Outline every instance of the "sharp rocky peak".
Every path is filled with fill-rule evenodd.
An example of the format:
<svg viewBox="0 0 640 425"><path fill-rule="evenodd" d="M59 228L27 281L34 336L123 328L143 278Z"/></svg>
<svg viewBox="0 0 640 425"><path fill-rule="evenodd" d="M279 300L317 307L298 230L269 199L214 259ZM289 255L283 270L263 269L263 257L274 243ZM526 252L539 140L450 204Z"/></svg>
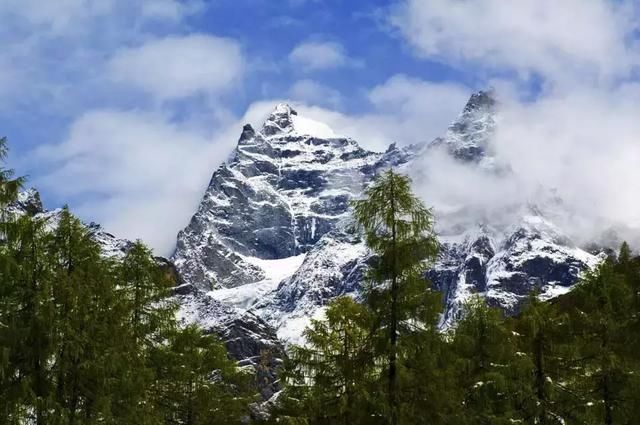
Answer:
<svg viewBox="0 0 640 425"><path fill-rule="evenodd" d="M360 235L354 229L350 201L360 196L379 172L392 166L408 174L436 172L424 166L422 159L440 152L451 155L464 166L481 167L489 172L502 171L502 164L490 144L496 127L497 102L492 89L474 93L443 136L426 145L406 146L391 145L385 153L371 152L359 147L355 140L336 136L326 125L299 115L289 105L279 104L267 118L260 132L248 125L243 128L241 142L229 162L215 172L199 208L188 226L180 234L173 260L185 284L180 289L182 318L211 327L248 313L254 314L276 328L280 337L287 340L299 338L307 322L333 297L348 294L358 296L370 255ZM540 218L543 213L515 208L514 226L504 224L499 216L484 223L468 219L468 214L456 211L439 213L442 249L439 259L426 273L445 296L444 326L455 323L466 300L474 294L482 295L492 304L514 314L532 289L547 297L566 292L584 270L597 264L597 258L579 248Z"/></svg>
<svg viewBox="0 0 640 425"><path fill-rule="evenodd" d="M497 113L496 108L497 103L494 89L489 89L472 94L460 115L449 127L444 137L437 138L431 145L432 147L445 146L449 153L459 161L478 163L490 169L496 168L492 150L491 141L494 134L496 123L495 118Z"/></svg>
<svg viewBox="0 0 640 425"><path fill-rule="evenodd" d="M487 111L493 112L497 103L495 95L495 90L492 88L485 90L481 90L471 95L471 96L464 109L464 112Z"/></svg>
<svg viewBox="0 0 640 425"><path fill-rule="evenodd" d="M298 115L296 111L289 105L285 103L279 103L269 115L264 123L261 131L265 136L269 136L284 132L293 128L294 124L292 117Z"/></svg>
<svg viewBox="0 0 640 425"><path fill-rule="evenodd" d="M30 215L33 215L45 212L40 196L39 192L34 188L29 189L19 193L17 200L13 203L11 207L16 210L26 213Z"/></svg>

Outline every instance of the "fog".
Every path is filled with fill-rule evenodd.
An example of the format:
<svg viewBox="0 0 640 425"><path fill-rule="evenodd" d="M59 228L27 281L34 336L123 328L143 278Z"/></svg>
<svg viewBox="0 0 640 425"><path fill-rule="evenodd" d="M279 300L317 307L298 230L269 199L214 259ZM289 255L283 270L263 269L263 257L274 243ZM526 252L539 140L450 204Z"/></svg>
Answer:
<svg viewBox="0 0 640 425"><path fill-rule="evenodd" d="M581 245L590 243L617 244L626 239L636 247L640 246L640 142L640 104L637 85L624 85L613 91L584 90L567 93L551 92L542 94L534 100L524 101L509 90L498 91L496 130L489 142L490 154L495 157L498 172L473 164L459 162L437 149L428 153L411 172L418 191L427 203L433 206L442 223L440 228L444 233L455 231L450 227L464 223L488 223L499 228L517 225L525 208L537 208L552 222Z"/></svg>

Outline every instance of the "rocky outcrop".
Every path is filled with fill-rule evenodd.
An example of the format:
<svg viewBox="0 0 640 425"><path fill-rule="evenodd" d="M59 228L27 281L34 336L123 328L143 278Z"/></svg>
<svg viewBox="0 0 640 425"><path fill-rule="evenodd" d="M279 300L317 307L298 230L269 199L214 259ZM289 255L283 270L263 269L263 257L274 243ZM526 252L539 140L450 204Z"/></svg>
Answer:
<svg viewBox="0 0 640 425"><path fill-rule="evenodd" d="M424 159L443 152L462 165L507 179L514 172L494 154L491 143L496 128L498 104L490 91L475 93L443 137L426 144L403 147L392 145L383 153L371 152L361 148L354 140L336 134L325 125L300 116L288 105L278 104L259 131L248 125L243 128L238 144L230 160L215 171L201 204L188 227L180 233L173 261L183 279L183 315L186 321L197 322L206 327L232 326L247 332L238 335L230 349L238 358L251 357L255 363L263 335L269 335L265 340L301 341L303 330L312 318L322 317L324 307L333 298L345 294L359 299L369 254L353 222L349 201L357 198L378 173L391 166L411 174L430 174ZM584 270L597 264L599 257L580 248L547 218L542 206L516 204L509 207L509 220L499 220L491 216L470 216L463 211L447 212L435 211L441 224L438 229L442 247L438 260L433 264L425 264L425 275L443 294L444 311L441 326L452 326L460 317L464 304L473 296L479 296L510 313L516 312L529 293L536 291L545 299L568 291ZM261 321L259 326L241 324L248 317Z"/></svg>

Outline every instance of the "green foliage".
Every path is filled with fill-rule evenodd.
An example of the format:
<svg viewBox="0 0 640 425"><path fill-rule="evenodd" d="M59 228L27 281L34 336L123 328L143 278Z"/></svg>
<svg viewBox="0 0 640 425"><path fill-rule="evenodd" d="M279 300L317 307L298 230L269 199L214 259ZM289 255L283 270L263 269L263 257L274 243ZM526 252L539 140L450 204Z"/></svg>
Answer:
<svg viewBox="0 0 640 425"><path fill-rule="evenodd" d="M122 260L104 257L99 246L91 237L86 227L66 209L52 218L16 214L9 206L15 201L22 179L12 179L12 171L0 169L0 382L0 424L72 425L77 424L237 424L246 416L250 380L227 357L225 348L220 342L192 327L181 329L175 319L176 306L167 300L172 283L156 263L149 249L140 243L134 244ZM0 139L0 160L6 155L5 140Z"/></svg>
<svg viewBox="0 0 640 425"><path fill-rule="evenodd" d="M575 358L575 347L567 342L571 339L571 327L566 314L561 314L553 304L543 302L538 299L537 294L532 294L520 316L511 323L515 330L514 335L520 361L521 372L515 394L515 404L526 423L547 424L562 424L561 418L569 418L576 402L574 395L562 382L567 378L567 371L572 370L573 362Z"/></svg>
<svg viewBox="0 0 640 425"><path fill-rule="evenodd" d="M457 387L462 390L462 403L465 407L464 417L460 419L461 423L478 424L505 424L517 419L511 403L514 389L514 376L517 372L515 366L519 360L514 349L513 336L506 326L501 312L487 306L481 299L472 299L466 307L464 315L457 327L452 342L457 380Z"/></svg>
<svg viewBox="0 0 640 425"><path fill-rule="evenodd" d="M283 408L283 416L290 412L289 420L293 420L297 412L303 412L307 424L368 424L379 415L379 409L375 402L375 392L378 379L378 370L369 352L372 324L372 318L368 309L347 297L340 297L330 303L326 312L326 320L314 320L311 325L305 332L306 345L293 347L283 374L283 379L287 384L287 390L281 399L288 405ZM309 386L310 381L315 385Z"/></svg>
<svg viewBox="0 0 640 425"><path fill-rule="evenodd" d="M437 253L430 212L409 192L409 180L390 171L381 176L366 192L366 198L355 203L355 214L373 254L364 302L361 306L349 298L339 298L328 305L326 321L313 321L306 333L306 346L294 348L282 374L285 388L272 423L287 424L424 424L497 425L519 423L535 425L586 424L635 424L640 414L640 257L633 257L628 244L623 244L616 259L610 258L596 270L586 275L573 291L552 301L543 302L533 293L518 316L506 318L501 311L488 307L479 297L471 299L455 329L442 334L437 328L441 303L421 274Z"/></svg>
<svg viewBox="0 0 640 425"><path fill-rule="evenodd" d="M365 293L366 301L374 316L373 350L377 355L378 364L383 357L388 378L387 389L387 408L384 414L395 425L403 415L402 402L398 395L400 388L400 376L404 374L405 360L405 344L415 340L411 335L432 329L436 324L438 297L431 292L423 275L425 264L435 259L438 252L438 244L433 229L432 213L412 192L409 178L389 170L380 176L365 192L365 198L354 203L354 216L364 232L367 244L375 256L369 269L369 287Z"/></svg>
<svg viewBox="0 0 640 425"><path fill-rule="evenodd" d="M162 423L169 424L240 424L246 414L246 409L251 399L247 396L250 389L251 375L237 371L235 363L228 359L224 346L211 336L203 335L198 328L192 326L182 329L176 329L169 339L171 343L154 351L153 362L157 367L157 374L154 386L158 403L161 407Z"/></svg>

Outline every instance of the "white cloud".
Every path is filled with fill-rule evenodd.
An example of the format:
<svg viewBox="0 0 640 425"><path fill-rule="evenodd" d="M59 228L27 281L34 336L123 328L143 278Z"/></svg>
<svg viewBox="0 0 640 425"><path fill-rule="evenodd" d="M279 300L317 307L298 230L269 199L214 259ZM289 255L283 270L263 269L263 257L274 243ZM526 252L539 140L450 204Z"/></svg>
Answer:
<svg viewBox="0 0 640 425"><path fill-rule="evenodd" d="M536 72L548 78L564 80L569 71L598 79L626 73L638 62L638 54L628 46L628 36L638 27L633 18L633 2L629 0L618 1L602 0L525 0L513 1L491 0L461 0L452 2L448 0L403 0L394 11L391 21L419 55L459 65L478 64L495 70L508 69L523 73Z"/></svg>
<svg viewBox="0 0 640 425"><path fill-rule="evenodd" d="M178 99L203 93L214 94L227 90L237 82L244 72L245 62L239 43L231 39L215 37L210 35L195 34L186 36L173 36L152 40L138 47L122 49L115 53L108 66L110 75L116 81L126 83L142 89L160 99Z"/></svg>
<svg viewBox="0 0 640 425"><path fill-rule="evenodd" d="M390 143L406 144L430 141L444 133L447 127L461 111L470 94L470 89L461 85L452 83L434 83L412 78L402 75L395 75L381 85L376 86L369 91L368 96L373 108L372 112L350 115L315 107L306 108L305 112L312 118L325 122L339 133L355 138L365 148L381 151L386 149Z"/></svg>
<svg viewBox="0 0 640 425"><path fill-rule="evenodd" d="M640 131L640 123L636 118L640 109L640 85L632 84L614 92L594 90L554 97L547 97L531 103L522 103L516 98L500 96L497 134L490 141L493 153L499 163L507 166L510 172L490 173L484 168L458 162L447 155L436 153L426 156L420 166L414 169L417 190L438 213L457 213L440 219L441 231L455 229L462 222L472 225L486 221L494 228L519 224L525 209L532 204L562 230L573 236L578 243L591 243L605 237L612 242L607 233L612 228L631 242L640 243L640 170L637 165L640 161L640 146L636 136Z"/></svg>
<svg viewBox="0 0 640 425"><path fill-rule="evenodd" d="M300 114L327 124L337 133L354 138L365 148L378 151L386 150L390 143L406 144L430 141L444 133L449 125L462 110L471 93L470 88L454 83L436 83L408 77L404 75L395 75L382 84L370 89L367 94L371 108L369 112L350 114L339 112L312 99L304 99L294 103ZM247 116L253 120L251 124L259 124L274 104L282 100L273 99L254 103L249 109Z"/></svg>
<svg viewBox="0 0 640 425"><path fill-rule="evenodd" d="M19 21L18 24L22 24L37 28L41 31L48 31L57 35L78 30L78 25L82 25L93 18L109 15L114 9L118 0L105 0L96 2L85 0L64 0L50 1L28 0L4 0L0 5L0 16ZM11 23L15 25L16 21Z"/></svg>
<svg viewBox="0 0 640 425"><path fill-rule="evenodd" d="M221 132L216 137L195 127L173 122L163 114L115 110L96 110L84 114L73 123L68 136L62 143L40 147L30 158L53 170L36 180L36 186L69 200L79 215L98 221L115 234L129 238L141 238L161 254L168 255L173 248L178 230L186 225L195 210L203 189L212 171L224 160L239 132L239 122L232 126L237 130L234 134Z"/></svg>
<svg viewBox="0 0 640 425"><path fill-rule="evenodd" d="M532 189L537 185L556 189L563 201L577 212L578 217L592 225L597 220L605 220L611 223L623 224L640 229L640 200L637 195L640 191L640 145L636 136L640 133L640 123L637 118L640 111L640 84L629 84L612 91L596 89L579 91L560 96L548 96L531 103L522 103L512 99L505 99L497 135L494 141L497 150L527 182ZM592 234L603 229L579 229Z"/></svg>
<svg viewBox="0 0 640 425"><path fill-rule="evenodd" d="M342 96L339 91L313 80L307 79L303 79L295 82L289 90L289 97L295 100L317 105L327 106L335 108L339 106L342 102Z"/></svg>
<svg viewBox="0 0 640 425"><path fill-rule="evenodd" d="M333 42L319 42L311 41L299 44L293 49L289 55L289 60L293 65L302 67L304 70L309 71L343 67L353 62L346 55L344 48L341 44Z"/></svg>
<svg viewBox="0 0 640 425"><path fill-rule="evenodd" d="M203 4L198 1L159 0L155 0L151 1L143 1L141 5L141 13L143 17L150 19L176 21L178 21L187 16L195 13L203 8Z"/></svg>
<svg viewBox="0 0 640 425"><path fill-rule="evenodd" d="M571 214L556 218L564 229L580 239L593 238L612 225L640 229L640 201L637 194L640 189L640 146L637 141L640 87L633 76L640 57L637 39L638 13L636 1L526 0L515 2L492 0L429 1L405 0L396 7L392 22L419 56L439 60L451 66L472 67L491 78L501 98L498 132L492 142L497 156L514 170L515 175L504 179L486 178L475 172L463 171L441 160L425 164L439 180L425 188L426 192L450 201L462 201L488 211L490 217L496 218L510 204L518 201L545 202L539 197L553 188ZM540 89L526 83L531 73L535 73L542 84Z"/></svg>

